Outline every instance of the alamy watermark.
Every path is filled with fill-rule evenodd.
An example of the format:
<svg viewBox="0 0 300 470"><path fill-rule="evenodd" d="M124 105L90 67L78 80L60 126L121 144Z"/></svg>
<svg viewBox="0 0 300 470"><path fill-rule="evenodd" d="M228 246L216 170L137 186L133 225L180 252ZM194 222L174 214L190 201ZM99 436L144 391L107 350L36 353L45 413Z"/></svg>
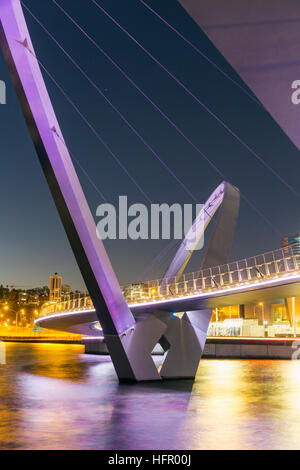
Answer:
<svg viewBox="0 0 300 470"><path fill-rule="evenodd" d="M291 96L291 100L293 104L297 105L300 104L300 80L296 80L292 82L291 88L295 90L292 94Z"/></svg>
<svg viewBox="0 0 300 470"><path fill-rule="evenodd" d="M0 104L6 104L6 85L4 81L0 80Z"/></svg>
<svg viewBox="0 0 300 470"><path fill-rule="evenodd" d="M161 239L166 240L174 239L175 240L186 239L186 244L185 246L187 250L199 250L203 248L204 242L204 213L203 204L186 204L182 205L177 203L170 205L166 203L158 204L151 204L150 209L145 205L140 203L136 203L129 206L127 196L120 196L118 209L113 204L105 203L99 205L96 211L96 216L101 219L97 224L97 236L103 240L124 240L128 239L137 240L157 240Z"/></svg>
<svg viewBox="0 0 300 470"><path fill-rule="evenodd" d="M4 342L0 341L0 365L5 365L6 363L6 347Z"/></svg>

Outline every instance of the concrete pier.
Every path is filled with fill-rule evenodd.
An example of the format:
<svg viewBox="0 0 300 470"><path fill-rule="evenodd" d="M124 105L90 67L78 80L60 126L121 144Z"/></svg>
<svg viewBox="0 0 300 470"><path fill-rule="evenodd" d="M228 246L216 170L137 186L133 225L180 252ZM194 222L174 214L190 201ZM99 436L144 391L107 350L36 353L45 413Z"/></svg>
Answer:
<svg viewBox="0 0 300 470"><path fill-rule="evenodd" d="M223 338L208 338L204 349L203 358L244 359L280 359L291 360L299 347L299 358L300 356L300 340L299 345L290 339L261 339ZM97 339L91 339L84 341L86 354L107 355L108 351L104 341ZM158 355L163 354L163 351L158 345L154 350L153 354Z"/></svg>
<svg viewBox="0 0 300 470"><path fill-rule="evenodd" d="M206 343L203 356L205 358L222 358L255 359L292 359L294 354L299 346L294 341L289 339L276 340L268 339L262 340L256 339L251 340L235 338L237 339L226 338L218 339L212 339L208 338ZM300 354L300 347L299 349L299 356ZM297 338L295 341L298 343Z"/></svg>

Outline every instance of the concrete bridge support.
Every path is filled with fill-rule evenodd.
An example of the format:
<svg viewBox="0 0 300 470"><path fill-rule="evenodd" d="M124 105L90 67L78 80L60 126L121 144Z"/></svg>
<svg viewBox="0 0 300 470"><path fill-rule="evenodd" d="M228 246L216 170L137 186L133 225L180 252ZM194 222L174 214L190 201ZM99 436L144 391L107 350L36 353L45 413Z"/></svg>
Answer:
<svg viewBox="0 0 300 470"><path fill-rule="evenodd" d="M160 371L161 377L165 379L186 378L195 378L201 357L203 353L205 346L208 328L213 310L208 309L184 313L182 318L171 317L167 322L168 328L164 334L164 338L169 344L166 357Z"/></svg>

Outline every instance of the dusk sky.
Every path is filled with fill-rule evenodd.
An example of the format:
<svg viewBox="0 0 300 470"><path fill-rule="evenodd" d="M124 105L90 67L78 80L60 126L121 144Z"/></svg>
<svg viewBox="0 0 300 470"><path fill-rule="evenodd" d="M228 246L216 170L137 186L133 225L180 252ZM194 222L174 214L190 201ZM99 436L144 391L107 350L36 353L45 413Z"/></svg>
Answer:
<svg viewBox="0 0 300 470"><path fill-rule="evenodd" d="M276 232L242 200L237 230L230 259L238 259L281 246L281 236L291 235L300 231L299 200L226 131L217 122L116 26L89 0L58 0L61 4L99 44L153 100L271 222ZM50 274L57 271L63 276L63 281L75 288L84 288L83 282L45 180L4 62L0 59L0 78L7 84L7 105L0 105L1 133L1 213L0 284L26 287L47 285ZM265 110L255 103L194 51L156 18L137 0L98 0L100 4L194 93L217 114L290 184L298 190L300 164L299 151ZM24 2L139 132L190 190L201 204L223 180L211 167L159 114L145 99L74 26L50 0L24 0ZM35 51L39 59L94 126L154 203L193 203L193 201L80 73L75 68L29 14L25 11ZM147 202L49 79L44 76L68 147L93 180L109 202L117 205L119 195L127 195L130 203ZM126 241L104 242L121 283L135 281L169 241ZM238 82L239 77L176 0L146 0L149 4ZM102 200L83 173L77 170L93 214ZM173 250L169 257L157 264L146 276L150 279L164 275ZM203 251L194 256L187 269L191 271L199 268Z"/></svg>

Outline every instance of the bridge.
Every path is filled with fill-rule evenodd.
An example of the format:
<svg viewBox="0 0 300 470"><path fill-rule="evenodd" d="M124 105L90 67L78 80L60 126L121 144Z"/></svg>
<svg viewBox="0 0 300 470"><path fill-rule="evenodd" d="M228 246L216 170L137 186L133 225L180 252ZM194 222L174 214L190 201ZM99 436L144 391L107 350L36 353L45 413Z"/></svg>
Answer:
<svg viewBox="0 0 300 470"><path fill-rule="evenodd" d="M300 295L300 244L297 243L248 258L185 274L178 280L174 277L165 277L161 279L140 282L123 286L122 291L127 302L137 321L149 316L159 309L173 313L189 311L198 311L202 309L212 309L220 307L281 298L288 298ZM97 315L90 297L86 297L45 305L36 323L42 327L97 337L101 336L102 331L99 326Z"/></svg>
<svg viewBox="0 0 300 470"><path fill-rule="evenodd" d="M96 336L102 333L120 381L143 381L182 378L194 378L203 352L213 308L219 305L242 303L251 298L278 295L287 297L299 295L300 271L298 248L288 247L243 260L228 263L239 210L240 191L225 179L220 170L193 144L194 149L208 160L224 181L213 192L198 215L162 279L139 283L139 291L134 293L131 286L121 288L102 241L98 239L94 220L73 164L72 158L59 125L41 70L41 65L36 56L23 12L20 0L1 0L0 5L0 43L34 146L51 193L90 296L73 304L52 305L44 312L46 316L37 320L38 324L47 328L56 328ZM185 269L207 226L218 211L218 216L199 271L185 274ZM264 161L207 107L207 111L258 160ZM158 369L151 354L158 342L166 353L163 362ZM168 117L167 120L185 139L189 140ZM177 312L182 312L181 316L171 315ZM157 110L165 117L164 113L156 106ZM291 186L279 178L291 190ZM188 93L200 103L193 94Z"/></svg>

